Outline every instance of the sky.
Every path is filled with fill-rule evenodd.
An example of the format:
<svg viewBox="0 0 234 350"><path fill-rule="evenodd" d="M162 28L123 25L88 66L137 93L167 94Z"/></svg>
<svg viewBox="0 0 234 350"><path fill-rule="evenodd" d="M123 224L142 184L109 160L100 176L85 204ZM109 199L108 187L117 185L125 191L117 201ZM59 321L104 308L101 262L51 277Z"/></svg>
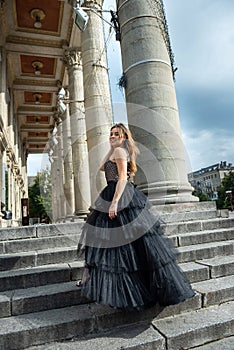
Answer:
<svg viewBox="0 0 234 350"><path fill-rule="evenodd" d="M233 24L234 12L234 5L233 0L164 0L165 7L171 44L175 59L175 65L178 69L175 76L175 86L184 145L185 145L187 166L189 172L223 161L234 164L234 139L233 135L234 127L234 28ZM113 31L107 42L108 61L113 108L115 112L121 106L124 112L124 93L118 88L118 81L122 74L120 50L120 44L115 39ZM28 173L34 175L40 168L40 156L36 155L33 161L29 156L28 167ZM104 10L116 9L115 0L104 0ZM114 117L116 121L127 121L123 111L121 119L116 113ZM105 14L105 18L110 20L109 14Z"/></svg>

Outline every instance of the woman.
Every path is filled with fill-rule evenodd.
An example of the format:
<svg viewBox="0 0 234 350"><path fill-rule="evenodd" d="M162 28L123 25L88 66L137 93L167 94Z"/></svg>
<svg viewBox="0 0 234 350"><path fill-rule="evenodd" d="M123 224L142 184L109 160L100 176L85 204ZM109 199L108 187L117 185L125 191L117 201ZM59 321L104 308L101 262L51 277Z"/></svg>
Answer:
<svg viewBox="0 0 234 350"><path fill-rule="evenodd" d="M162 234L162 221L149 211L150 204L146 196L135 187L129 180L137 171L135 159L139 152L135 144L130 131L121 122L110 129L110 148L99 169L105 172L107 184L96 201L94 209L84 226L78 248L79 254L85 251L85 267L82 279L76 283L82 290L82 294L92 301L118 308L133 309L143 309L158 303L163 306L176 304L195 295L188 281L176 262L175 253L167 237Z"/></svg>

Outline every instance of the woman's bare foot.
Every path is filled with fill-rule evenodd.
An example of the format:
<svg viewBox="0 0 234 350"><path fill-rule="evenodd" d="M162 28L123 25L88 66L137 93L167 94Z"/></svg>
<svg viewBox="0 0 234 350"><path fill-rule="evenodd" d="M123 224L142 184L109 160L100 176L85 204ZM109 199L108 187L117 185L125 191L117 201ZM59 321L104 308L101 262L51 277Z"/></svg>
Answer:
<svg viewBox="0 0 234 350"><path fill-rule="evenodd" d="M82 285L83 284L81 279L79 279L76 284L77 287L81 287Z"/></svg>
<svg viewBox="0 0 234 350"><path fill-rule="evenodd" d="M89 273L89 272L88 268L84 268L83 275L82 274L82 279L79 279L76 284L77 287L81 287L84 283L85 284L86 281L90 278Z"/></svg>

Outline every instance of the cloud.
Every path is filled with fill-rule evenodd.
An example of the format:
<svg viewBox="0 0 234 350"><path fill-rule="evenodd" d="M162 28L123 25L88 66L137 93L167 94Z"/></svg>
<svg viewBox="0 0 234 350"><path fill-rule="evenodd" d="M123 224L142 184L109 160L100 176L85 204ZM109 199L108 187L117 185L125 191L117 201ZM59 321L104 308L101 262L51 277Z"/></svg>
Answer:
<svg viewBox="0 0 234 350"><path fill-rule="evenodd" d="M182 129L187 129L195 130L212 128L220 128L233 129L234 106L233 91L221 86L215 86L209 89L197 89L193 87L184 90L182 87L178 87L177 92L177 98L179 107Z"/></svg>
<svg viewBox="0 0 234 350"><path fill-rule="evenodd" d="M34 176L38 174L36 173L41 171L41 170L46 168L49 164L48 155L45 153L41 154L30 154L28 155L27 168L27 172L28 176Z"/></svg>
<svg viewBox="0 0 234 350"><path fill-rule="evenodd" d="M177 80L184 85L193 85L206 88L214 84L225 84L229 83L229 87L234 79L234 71L233 66L234 52L233 48L234 40L234 28L233 24L234 12L234 7L230 5L230 0L209 0L205 2L203 0L191 1L180 0L173 2L170 0L164 0L168 22L169 30L176 62L179 69L177 72Z"/></svg>
<svg viewBox="0 0 234 350"><path fill-rule="evenodd" d="M221 161L226 161L234 164L234 153L233 155L234 144L233 131L224 129L217 129L205 129L198 131L194 132L188 131L190 132L183 133L183 138L186 151L187 155L187 164L188 172L194 171L207 166L217 163Z"/></svg>

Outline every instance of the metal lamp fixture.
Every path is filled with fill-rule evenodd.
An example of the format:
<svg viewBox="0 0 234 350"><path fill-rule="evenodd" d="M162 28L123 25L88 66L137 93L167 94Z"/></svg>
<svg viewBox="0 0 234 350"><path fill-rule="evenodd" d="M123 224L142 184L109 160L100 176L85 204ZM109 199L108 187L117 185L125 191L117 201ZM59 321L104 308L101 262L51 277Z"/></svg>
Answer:
<svg viewBox="0 0 234 350"><path fill-rule="evenodd" d="M33 96L35 100L35 104L38 104L36 105L40 104L40 100L42 97L42 95L38 93L34 93Z"/></svg>
<svg viewBox="0 0 234 350"><path fill-rule="evenodd" d="M41 74L41 70L43 67L44 66L42 62L38 61L33 61L32 64L32 66L35 70L35 75L39 75Z"/></svg>
<svg viewBox="0 0 234 350"><path fill-rule="evenodd" d="M82 9L79 7L74 7L75 17L75 23L80 30L83 31L86 29L88 23L89 17L87 13Z"/></svg>
<svg viewBox="0 0 234 350"><path fill-rule="evenodd" d="M35 22L34 21L34 26L36 29L40 29L42 26L41 19L42 21L45 17L45 12L43 10L39 9L32 9L30 13L31 17L33 18Z"/></svg>
<svg viewBox="0 0 234 350"><path fill-rule="evenodd" d="M93 12L94 13L99 16L102 20L109 24L115 30L116 34L116 40L120 41L121 39L121 35L119 21L117 12L115 12L111 10L102 10L98 11L93 8L89 7L80 7L83 3L83 1L79 1L73 8L74 12L74 22L78 28L83 32L86 28L89 20L89 16L84 10ZM105 20L99 12L110 12L111 16L111 22Z"/></svg>

